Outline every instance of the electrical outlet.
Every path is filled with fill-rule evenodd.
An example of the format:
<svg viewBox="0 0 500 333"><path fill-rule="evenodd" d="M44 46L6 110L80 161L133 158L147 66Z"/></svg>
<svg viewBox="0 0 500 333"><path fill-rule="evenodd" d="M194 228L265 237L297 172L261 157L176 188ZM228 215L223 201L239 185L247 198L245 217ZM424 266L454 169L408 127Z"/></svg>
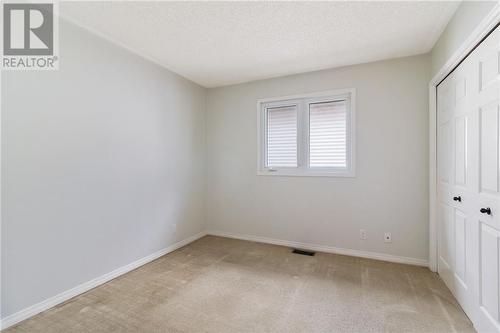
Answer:
<svg viewBox="0 0 500 333"><path fill-rule="evenodd" d="M384 236L384 242L387 243L391 243L392 241L392 237L391 233L385 233Z"/></svg>
<svg viewBox="0 0 500 333"><path fill-rule="evenodd" d="M362 240L366 240L367 238L367 234L365 229L360 229L360 239Z"/></svg>

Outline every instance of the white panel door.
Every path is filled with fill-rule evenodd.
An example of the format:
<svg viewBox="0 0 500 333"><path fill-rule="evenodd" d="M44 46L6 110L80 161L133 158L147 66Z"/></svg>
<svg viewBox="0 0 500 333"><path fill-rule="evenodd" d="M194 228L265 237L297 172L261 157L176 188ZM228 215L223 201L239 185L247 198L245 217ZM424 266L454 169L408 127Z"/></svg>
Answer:
<svg viewBox="0 0 500 333"><path fill-rule="evenodd" d="M439 245L438 272L449 288L466 311L473 312L474 298L474 279L472 262L474 258L472 246L473 240L473 220L475 203L474 175L471 171L471 165L477 157L472 147L471 128L474 124L474 114L469 105L469 99L472 77L471 64L465 62L438 86L438 191Z"/></svg>
<svg viewBox="0 0 500 333"><path fill-rule="evenodd" d="M500 332L500 206L500 163L500 111L499 107L500 87L500 29L497 28L469 57L472 64L472 70L474 78L474 86L470 99L471 109L478 114L478 131L476 144L478 148L478 178L477 197L478 205L475 209L474 229L476 233L474 246L476 250L476 290L475 301L477 309L475 325L479 332Z"/></svg>
<svg viewBox="0 0 500 333"><path fill-rule="evenodd" d="M454 94L453 87L450 79L440 85L437 92L438 98L438 166L438 219L439 249L438 272L448 285L452 279L453 269L453 254L454 250L452 246L453 242L453 208L451 204L450 197L452 192L451 185L451 180L453 172L453 162L454 156L453 141L453 130Z"/></svg>

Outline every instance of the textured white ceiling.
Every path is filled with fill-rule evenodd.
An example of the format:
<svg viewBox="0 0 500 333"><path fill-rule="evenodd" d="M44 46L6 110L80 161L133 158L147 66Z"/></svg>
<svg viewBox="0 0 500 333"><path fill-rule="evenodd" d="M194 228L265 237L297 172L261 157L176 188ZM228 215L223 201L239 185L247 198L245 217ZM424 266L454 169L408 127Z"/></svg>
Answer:
<svg viewBox="0 0 500 333"><path fill-rule="evenodd" d="M61 15L76 23L111 39L179 74L206 87L213 87L297 73L424 53L430 50L458 6L458 2L419 2L415 1L399 2L140 2L100 2L62 2L60 7Z"/></svg>

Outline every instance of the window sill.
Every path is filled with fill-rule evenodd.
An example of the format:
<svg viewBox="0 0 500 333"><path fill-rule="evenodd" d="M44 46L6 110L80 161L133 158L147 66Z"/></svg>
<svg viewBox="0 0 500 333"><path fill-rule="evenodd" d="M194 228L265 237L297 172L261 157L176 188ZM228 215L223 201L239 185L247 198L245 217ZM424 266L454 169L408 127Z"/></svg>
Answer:
<svg viewBox="0 0 500 333"><path fill-rule="evenodd" d="M258 176L270 176L293 177L323 177L346 178L356 178L354 170L344 171L330 171L332 172L324 171L311 171L309 170L305 171L295 170L291 171L287 170L278 170L274 171L262 170L258 170L257 173Z"/></svg>

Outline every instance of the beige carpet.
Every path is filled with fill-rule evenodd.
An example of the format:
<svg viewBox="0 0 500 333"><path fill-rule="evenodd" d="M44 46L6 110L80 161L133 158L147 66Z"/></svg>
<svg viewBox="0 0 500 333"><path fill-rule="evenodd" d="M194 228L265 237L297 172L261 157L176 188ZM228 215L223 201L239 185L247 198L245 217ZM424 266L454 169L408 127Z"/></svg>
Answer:
<svg viewBox="0 0 500 333"><path fill-rule="evenodd" d="M471 324L441 280L425 268L344 256L318 253L313 257L292 254L290 248L208 236L110 282L6 330L7 333L22 332L223 332L473 332Z"/></svg>

